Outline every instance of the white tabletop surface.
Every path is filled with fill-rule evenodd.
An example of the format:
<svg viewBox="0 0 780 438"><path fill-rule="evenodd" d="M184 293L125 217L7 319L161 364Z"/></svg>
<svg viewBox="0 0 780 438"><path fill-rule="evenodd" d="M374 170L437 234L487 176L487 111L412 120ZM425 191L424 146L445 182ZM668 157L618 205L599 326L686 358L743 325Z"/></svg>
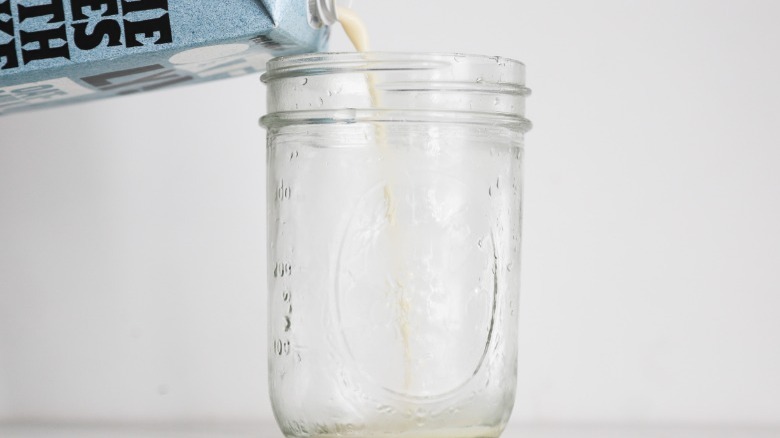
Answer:
<svg viewBox="0 0 780 438"><path fill-rule="evenodd" d="M179 425L103 424L70 424L0 423L0 438L172 438L250 438L284 438L274 424L236 424L214 425L183 424ZM538 425L511 423L501 438L780 438L780 426L763 426L737 425L727 426L705 425L600 425L593 424Z"/></svg>

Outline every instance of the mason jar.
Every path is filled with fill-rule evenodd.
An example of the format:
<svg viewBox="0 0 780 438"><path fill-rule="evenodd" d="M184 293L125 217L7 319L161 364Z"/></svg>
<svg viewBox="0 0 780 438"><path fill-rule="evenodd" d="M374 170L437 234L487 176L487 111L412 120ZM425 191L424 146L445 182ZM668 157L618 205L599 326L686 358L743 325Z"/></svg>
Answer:
<svg viewBox="0 0 780 438"><path fill-rule="evenodd" d="M268 85L268 114L260 120L267 129L269 347L269 388L276 420L287 437L363 437L370 436L474 438L498 437L509 419L515 398L520 264L523 136L531 124L524 118L525 76L523 64L507 58L452 54L364 53L318 53L272 59L262 80Z"/></svg>

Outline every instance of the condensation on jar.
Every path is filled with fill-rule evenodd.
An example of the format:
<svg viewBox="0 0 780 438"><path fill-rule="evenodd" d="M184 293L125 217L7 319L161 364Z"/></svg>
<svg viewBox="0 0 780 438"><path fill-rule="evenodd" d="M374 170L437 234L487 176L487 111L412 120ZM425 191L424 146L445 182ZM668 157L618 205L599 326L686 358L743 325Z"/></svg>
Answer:
<svg viewBox="0 0 780 438"><path fill-rule="evenodd" d="M455 54L319 53L272 59L262 80L268 85L268 114L261 119L267 133L269 344L269 386L276 419L287 437L407 436L412 437L497 437L507 422L515 401L521 225L523 137L531 124L524 118L525 74L524 64L505 58Z"/></svg>

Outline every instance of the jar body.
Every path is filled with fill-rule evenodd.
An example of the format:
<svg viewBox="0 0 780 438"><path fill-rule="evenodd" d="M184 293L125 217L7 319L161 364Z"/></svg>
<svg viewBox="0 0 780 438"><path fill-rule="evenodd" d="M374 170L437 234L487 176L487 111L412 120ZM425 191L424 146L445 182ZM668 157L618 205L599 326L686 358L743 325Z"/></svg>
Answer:
<svg viewBox="0 0 780 438"><path fill-rule="evenodd" d="M313 119L306 123L268 124L269 386L276 419L288 437L368 436L449 437L497 437L508 420L514 401L517 361L517 307L519 294L523 132L515 126L481 124L447 118L408 121L401 111L399 118L336 120Z"/></svg>

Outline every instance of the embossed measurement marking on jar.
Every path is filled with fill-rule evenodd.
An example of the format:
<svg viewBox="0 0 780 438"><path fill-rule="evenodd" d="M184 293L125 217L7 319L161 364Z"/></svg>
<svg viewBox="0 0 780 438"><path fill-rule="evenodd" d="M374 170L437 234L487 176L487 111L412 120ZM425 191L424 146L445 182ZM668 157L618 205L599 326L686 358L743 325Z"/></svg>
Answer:
<svg viewBox="0 0 780 438"><path fill-rule="evenodd" d="M287 340L278 339L274 341L274 350L276 354L280 356L284 355L285 356L289 355L291 350L290 342L291 341Z"/></svg>
<svg viewBox="0 0 780 438"><path fill-rule="evenodd" d="M277 262L274 267L273 275L275 278L279 278L287 276L288 277L292 275L292 271L293 267L290 263L284 262Z"/></svg>
<svg viewBox="0 0 780 438"><path fill-rule="evenodd" d="M273 352L278 356L290 356L292 349L291 333L292 329L292 313L293 309L292 302L293 293L290 283L290 278L293 274L293 263L288 260L281 259L277 259L273 266L273 277L278 283L278 289L281 290L282 312L278 329L273 331L278 334L276 338L273 342ZM280 205L280 213L284 211L287 207L281 206L292 198L293 194L293 189L290 183L281 177L276 184L275 195L275 199ZM290 160L294 159L297 154L297 152L290 155ZM284 228L284 222L280 222L279 226Z"/></svg>
<svg viewBox="0 0 780 438"><path fill-rule="evenodd" d="M272 275L282 283L281 292L281 299L283 304L281 307L283 314L281 320L281 328L280 333L285 333L284 338L280 337L274 340L273 347L274 353L279 356L285 356L290 355L292 349L290 340L288 337L292 329L293 295L292 289L286 284L292 274L292 264L284 262L277 262Z"/></svg>
<svg viewBox="0 0 780 438"><path fill-rule="evenodd" d="M277 185L276 194L276 199L280 201L289 200L292 196L292 189L289 184L286 184L282 178Z"/></svg>

